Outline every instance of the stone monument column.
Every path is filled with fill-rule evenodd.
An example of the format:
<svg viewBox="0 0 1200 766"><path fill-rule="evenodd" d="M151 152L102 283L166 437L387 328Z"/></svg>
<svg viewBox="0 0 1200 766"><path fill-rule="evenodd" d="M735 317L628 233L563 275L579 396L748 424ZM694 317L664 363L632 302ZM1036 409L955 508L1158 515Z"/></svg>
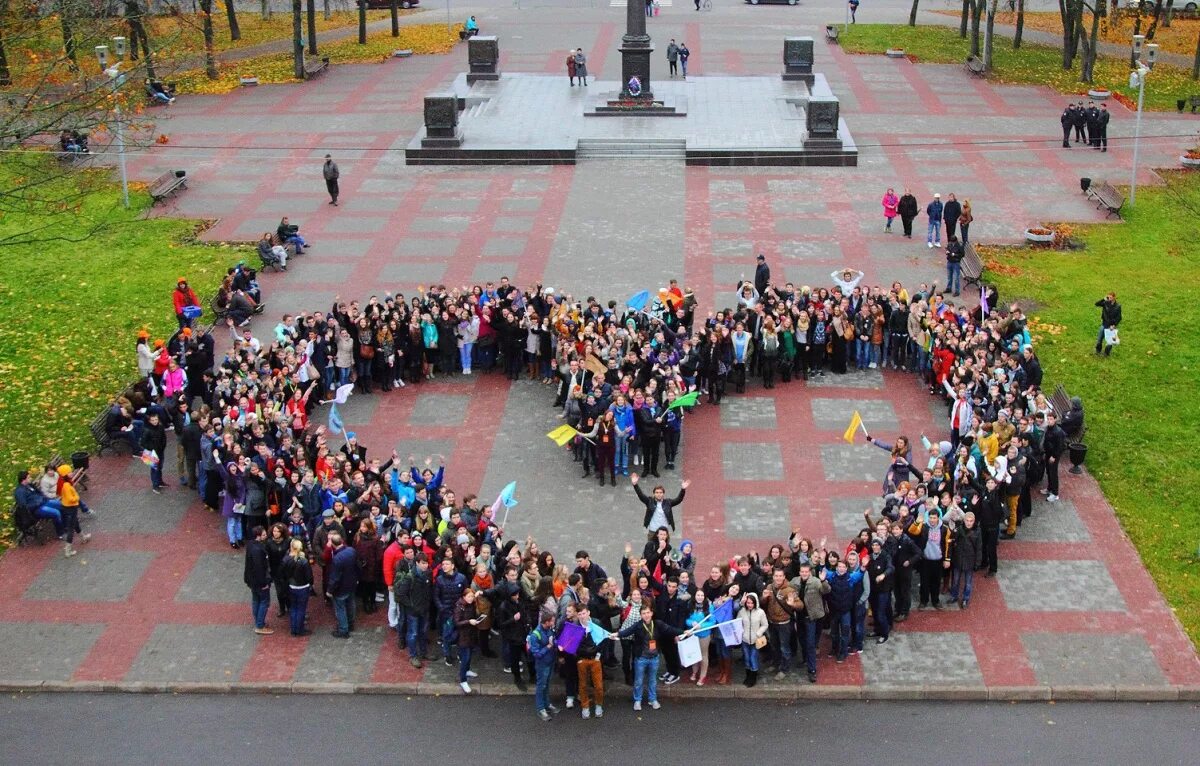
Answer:
<svg viewBox="0 0 1200 766"><path fill-rule="evenodd" d="M627 4L627 30L622 39L622 44L619 49L622 55L621 97L627 99L652 100L652 93L650 75L650 57L654 50L651 39L646 30L645 4L640 0L630 0ZM641 84L641 93L635 97L628 92L628 81L636 75Z"/></svg>

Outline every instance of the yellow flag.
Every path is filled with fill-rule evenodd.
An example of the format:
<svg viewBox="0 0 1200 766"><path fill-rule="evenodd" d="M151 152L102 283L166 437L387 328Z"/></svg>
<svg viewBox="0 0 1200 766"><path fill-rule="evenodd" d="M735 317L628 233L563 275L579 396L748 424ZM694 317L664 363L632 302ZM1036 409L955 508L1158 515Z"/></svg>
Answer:
<svg viewBox="0 0 1200 766"><path fill-rule="evenodd" d="M850 423L843 435L843 439L849 443L853 443L855 431L863 426L863 422L859 413L856 409L853 413Z"/></svg>
<svg viewBox="0 0 1200 766"><path fill-rule="evenodd" d="M558 446L565 446L578 432L573 427L565 424L547 433L547 437L555 441Z"/></svg>

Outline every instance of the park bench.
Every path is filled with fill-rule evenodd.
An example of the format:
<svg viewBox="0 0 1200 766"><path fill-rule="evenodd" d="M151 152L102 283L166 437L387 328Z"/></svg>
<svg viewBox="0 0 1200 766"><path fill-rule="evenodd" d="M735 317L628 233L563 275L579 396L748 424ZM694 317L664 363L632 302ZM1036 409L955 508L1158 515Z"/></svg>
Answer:
<svg viewBox="0 0 1200 766"><path fill-rule="evenodd" d="M961 275L964 284L980 283L984 267L984 263L975 248L973 243L969 242L964 246L964 256L960 263Z"/></svg>
<svg viewBox="0 0 1200 766"><path fill-rule="evenodd" d="M304 66L304 80L314 79L327 71L330 61L329 57L322 57L321 59L312 61L305 61Z"/></svg>
<svg viewBox="0 0 1200 766"><path fill-rule="evenodd" d="M120 445L130 446L128 442L122 439L114 439L107 431L109 407L105 407L92 421L90 425L90 432L98 447L96 454L101 457L106 449L110 450L115 454L120 453Z"/></svg>
<svg viewBox="0 0 1200 766"><path fill-rule="evenodd" d="M157 93L152 84L148 79L143 87L147 97L147 106L164 106L168 103L162 101L156 97ZM166 83L159 83L162 87L163 91L170 99L174 99L177 91L176 83L170 82Z"/></svg>
<svg viewBox="0 0 1200 766"><path fill-rule="evenodd" d="M172 170L163 174L154 181L149 188L149 192L152 199L152 205L168 197L182 188L187 188L186 171L180 170Z"/></svg>
<svg viewBox="0 0 1200 766"><path fill-rule="evenodd" d="M1054 392L1049 398L1049 402L1054 410L1060 422L1061 423L1071 408L1071 397L1065 388L1062 384L1058 384ZM1084 442L1087 429L1085 420L1084 426L1077 435L1067 434L1068 439L1068 443Z"/></svg>
<svg viewBox="0 0 1200 766"><path fill-rule="evenodd" d="M1087 193L1097 204L1097 209L1105 208L1107 210L1106 217L1116 214L1119 216L1120 210L1125 200L1123 195L1108 182L1093 184L1088 188Z"/></svg>
<svg viewBox="0 0 1200 766"><path fill-rule="evenodd" d="M839 30L837 26L831 24L826 26L825 30L826 40L830 42L837 42L839 35Z"/></svg>
<svg viewBox="0 0 1200 766"><path fill-rule="evenodd" d="M986 68L982 58L975 56L968 56L964 65L971 75L982 78L986 76Z"/></svg>

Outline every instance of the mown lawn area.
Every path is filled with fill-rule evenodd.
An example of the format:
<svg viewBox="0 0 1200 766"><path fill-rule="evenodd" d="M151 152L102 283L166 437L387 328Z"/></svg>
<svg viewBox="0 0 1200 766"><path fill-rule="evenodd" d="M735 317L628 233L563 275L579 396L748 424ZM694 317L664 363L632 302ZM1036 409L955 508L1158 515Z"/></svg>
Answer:
<svg viewBox="0 0 1200 766"><path fill-rule="evenodd" d="M1121 210L1125 222L1071 227L1086 244L1085 250L1008 248L988 250L988 279L996 282L1003 302L1015 299L1031 304L1030 316L1036 318L1035 344L1050 381L1083 398L1088 426L1086 467L1098 480L1157 584L1196 644L1200 646L1200 500L1195 489L1200 485L1200 467L1192 448L1200 428L1197 376L1200 371L1200 348L1192 335L1200 317L1195 286L1200 284L1200 172L1165 172L1166 187L1139 187L1137 205ZM1100 318L1094 302L1113 290L1122 304L1121 344L1108 359L1093 354Z"/></svg>
<svg viewBox="0 0 1200 766"><path fill-rule="evenodd" d="M900 48L921 63L963 63L970 51L970 41L959 37L957 29L939 26L919 26L871 24L854 24L840 36L838 42L846 52L883 54L888 48ZM1069 71L1061 68L1061 51L1056 48L1024 42L1019 50L1013 50L1011 40L998 35L994 44L993 71L987 76L995 82L1046 86L1068 94L1086 93L1089 86L1079 81L1079 59ZM1145 109L1175 111L1177 100L1200 93L1200 82L1191 79L1190 71L1160 63L1155 67L1151 82L1145 89ZM1136 101L1137 91L1128 87L1128 60L1102 56L1096 61L1094 85L1106 87L1114 93Z"/></svg>
<svg viewBox="0 0 1200 766"><path fill-rule="evenodd" d="M199 221L143 218L150 201L143 188L131 188L131 210L120 207L120 187L111 182L106 171L67 172L40 190L44 198L57 198L85 187L77 212L55 212L53 204L0 215L0 242L11 235L49 224L36 245L0 245L0 388L0 468L6 495L12 490L16 470L44 463L51 454L94 448L88 424L137 374L134 348L138 329L145 326L154 338L168 338L176 328L170 294L178 277L186 276L204 301L213 294L226 269L252 250L190 243ZM16 174L37 171L10 158L0 162L0 185L9 186ZM0 548L11 541L12 527L6 504L0 531ZM80 241L74 241L98 225L104 228Z"/></svg>

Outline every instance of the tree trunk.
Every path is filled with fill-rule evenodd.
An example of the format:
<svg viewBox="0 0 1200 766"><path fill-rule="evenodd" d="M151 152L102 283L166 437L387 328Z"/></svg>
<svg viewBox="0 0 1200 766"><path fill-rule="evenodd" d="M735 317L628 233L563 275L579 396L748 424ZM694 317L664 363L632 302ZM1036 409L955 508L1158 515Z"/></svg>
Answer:
<svg viewBox="0 0 1200 766"><path fill-rule="evenodd" d="M125 4L125 16L130 32L129 44L131 59L136 61L138 57L139 44L145 59L147 77L152 80L157 79L150 45L148 39L148 32L142 20L143 12L141 5L137 0L128 0Z"/></svg>
<svg viewBox="0 0 1200 766"><path fill-rule="evenodd" d="M913 0L909 18L909 26L914 27L916 26L916 21L918 10L919 0Z"/></svg>
<svg viewBox="0 0 1200 766"><path fill-rule="evenodd" d="M303 32L303 19L302 0L292 0L293 25L293 42L294 76L298 79L304 79L304 55Z"/></svg>
<svg viewBox="0 0 1200 766"><path fill-rule="evenodd" d="M993 0L987 10L986 29L983 56L984 66L986 71L991 71L992 65L994 42L994 29L995 17L997 10L997 0Z"/></svg>
<svg viewBox="0 0 1200 766"><path fill-rule="evenodd" d="M1147 42L1152 41L1163 13L1163 0L1156 0L1152 11L1153 17L1150 25L1146 33L1146 38Z"/></svg>
<svg viewBox="0 0 1200 766"><path fill-rule="evenodd" d="M393 37L398 37L399 33L398 0L391 0L390 5L391 33Z"/></svg>
<svg viewBox="0 0 1200 766"><path fill-rule="evenodd" d="M317 53L317 42L315 13L315 0L307 0L306 5L308 40L308 53L315 56Z"/></svg>
<svg viewBox="0 0 1200 766"><path fill-rule="evenodd" d="M0 86L7 86L11 85L11 73L8 65L3 34L3 25L0 25ZM5 3L5 7L0 7L0 14L7 15L7 8Z"/></svg>
<svg viewBox="0 0 1200 766"><path fill-rule="evenodd" d="M1025 0L1018 0L1016 22L1013 46L1015 50L1020 48L1022 40L1023 32L1025 8Z"/></svg>
<svg viewBox="0 0 1200 766"><path fill-rule="evenodd" d="M202 14L202 28L205 52L205 73L209 80L218 80L219 74L216 63L215 52L214 32L212 20L212 0L199 0Z"/></svg>
<svg viewBox="0 0 1200 766"><path fill-rule="evenodd" d="M967 34L969 12L972 6L972 0L963 0L960 23L959 33L961 38L965 39Z"/></svg>
<svg viewBox="0 0 1200 766"><path fill-rule="evenodd" d="M236 14L235 5L235 0L225 0L226 13L230 32L230 41L236 41L240 40L240 30Z"/></svg>
<svg viewBox="0 0 1200 766"><path fill-rule="evenodd" d="M367 9L365 0L358 0L358 44L365 45L367 41Z"/></svg>
<svg viewBox="0 0 1200 766"><path fill-rule="evenodd" d="M1075 36L1074 21L1074 0L1059 0L1059 7L1063 30L1063 46L1062 69L1067 71L1071 68L1074 57L1072 47Z"/></svg>
<svg viewBox="0 0 1200 766"><path fill-rule="evenodd" d="M271 0L261 0L261 16L263 20L270 20L272 12Z"/></svg>
<svg viewBox="0 0 1200 766"><path fill-rule="evenodd" d="M66 55L69 60L69 66L73 71L78 70L78 63L75 36L70 22L69 15L60 2L59 7L59 14L61 31L64 48Z"/></svg>
<svg viewBox="0 0 1200 766"><path fill-rule="evenodd" d="M1194 58L1191 76L1193 80L1200 80L1200 32L1197 33L1197 43Z"/></svg>
<svg viewBox="0 0 1200 766"><path fill-rule="evenodd" d="M1081 65L1081 81L1089 84L1093 83L1095 63L1098 51L1098 43L1099 23L1104 11L1103 0L1094 0L1096 7L1092 8L1092 20L1090 36L1084 33L1084 47Z"/></svg>
<svg viewBox="0 0 1200 766"><path fill-rule="evenodd" d="M971 7L971 23L970 56L979 57L981 53L980 26L981 20L986 4L986 0L972 0Z"/></svg>
<svg viewBox="0 0 1200 766"><path fill-rule="evenodd" d="M1131 50L1129 58L1129 67L1131 70L1137 68L1137 63L1136 56L1131 45ZM1133 35L1137 35L1140 34L1141 26L1141 17L1140 13L1135 19Z"/></svg>
<svg viewBox="0 0 1200 766"><path fill-rule="evenodd" d="M1167 0L1165 7L1162 23L1164 28L1170 28L1173 15L1173 6L1174 0Z"/></svg>
<svg viewBox="0 0 1200 766"><path fill-rule="evenodd" d="M325 20L330 20L332 15L330 0L323 0L323 11Z"/></svg>

